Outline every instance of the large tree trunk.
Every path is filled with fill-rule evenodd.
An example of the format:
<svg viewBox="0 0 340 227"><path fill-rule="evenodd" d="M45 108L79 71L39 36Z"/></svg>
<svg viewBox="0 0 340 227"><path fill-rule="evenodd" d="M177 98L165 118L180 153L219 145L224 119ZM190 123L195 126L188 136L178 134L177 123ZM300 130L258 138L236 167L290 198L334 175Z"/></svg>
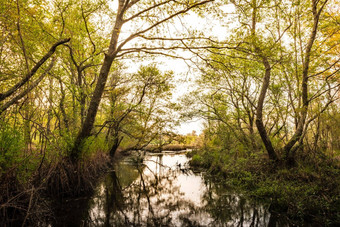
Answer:
<svg viewBox="0 0 340 227"><path fill-rule="evenodd" d="M124 1L120 0L115 25L112 34L108 52L106 54L101 68L96 86L88 108L87 114L85 119L77 136L73 147L70 154L72 161L76 162L79 158L80 152L81 152L84 139L88 138L91 134L95 120L99 105L101 101L102 96L113 61L115 59L117 52L117 45L120 32L121 28L123 24L123 17L122 12L124 5Z"/></svg>
<svg viewBox="0 0 340 227"><path fill-rule="evenodd" d="M256 126L263 142L267 152L270 159L275 161L279 159L274 149L270 139L265 128L263 121L263 108L264 102L269 85L270 81L271 73L271 67L266 56L264 56L259 48L256 44L254 44L254 48L256 53L261 57L263 65L264 65L265 69L265 75L263 79L260 95L259 96L257 105L256 110L256 121L255 119ZM252 21L251 34L254 39L256 38L257 6L257 2L258 1L254 0L252 2Z"/></svg>
<svg viewBox="0 0 340 227"><path fill-rule="evenodd" d="M194 2L193 4L189 4L183 9L170 14L170 15L153 23L149 26L147 28L136 31L136 33L132 34L118 45L118 40L120 33L122 27L124 23L131 21L136 18L143 16L148 12L158 8L161 9L160 7L171 3L177 4L176 1L166 1L156 2L152 5L147 8L143 9L126 19L123 18L124 14L128 9L140 1L138 0L118 0L119 4L115 23L111 38L108 52L105 54L105 58L99 74L99 75L95 90L90 102L87 113L86 117L82 125L79 133L76 138L75 142L70 154L73 161L76 161L79 157L83 142L86 138L90 136L92 131L95 119L101 99L112 63L116 57L118 53L126 43L130 42L131 40L144 34L163 23L168 21L177 16L185 13L192 9L208 3L214 0L207 0ZM138 52L138 47L134 51ZM129 52L130 51L126 51L125 54Z"/></svg>
<svg viewBox="0 0 340 227"><path fill-rule="evenodd" d="M74 162L75 161L79 158L79 154L82 148L82 144L84 139L85 139L91 135L91 131L93 128L94 123L95 119L101 99L110 70L112 63L114 59L114 56L110 56L106 54L104 60L98 79L96 87L93 95L91 99L90 103L85 120L82 125L79 133L75 141L74 147L71 153L71 158Z"/></svg>
<svg viewBox="0 0 340 227"><path fill-rule="evenodd" d="M266 57L262 57L264 66L265 66L265 76L264 76L260 94L258 101L256 112L256 125L259 133L267 151L270 159L275 161L279 159L273 147L270 139L265 128L263 121L263 108L264 102L269 85L271 73L271 67Z"/></svg>

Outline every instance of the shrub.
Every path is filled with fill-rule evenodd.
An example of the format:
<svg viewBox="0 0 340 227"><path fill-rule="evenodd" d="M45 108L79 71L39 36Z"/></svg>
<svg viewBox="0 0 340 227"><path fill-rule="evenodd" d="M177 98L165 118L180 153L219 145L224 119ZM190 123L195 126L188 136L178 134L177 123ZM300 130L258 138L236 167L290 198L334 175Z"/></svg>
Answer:
<svg viewBox="0 0 340 227"><path fill-rule="evenodd" d="M4 128L2 124L0 127L0 173L4 171L5 172L7 171L6 170L10 168L16 163L20 162L21 157L20 156L20 152L24 147L24 141L23 136L21 131L15 128L13 128L7 125Z"/></svg>

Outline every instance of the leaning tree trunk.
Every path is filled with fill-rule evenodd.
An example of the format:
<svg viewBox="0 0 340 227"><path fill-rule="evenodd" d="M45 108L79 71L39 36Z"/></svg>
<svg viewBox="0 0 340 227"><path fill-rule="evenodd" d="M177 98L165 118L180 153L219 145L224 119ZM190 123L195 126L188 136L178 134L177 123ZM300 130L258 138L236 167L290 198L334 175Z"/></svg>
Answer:
<svg viewBox="0 0 340 227"><path fill-rule="evenodd" d="M192 9L213 1L214 0L209 0L199 1L187 4L183 10L175 11L166 17L158 20L146 28L138 31L136 33L132 34L118 45L118 40L123 24L132 20L144 16L148 12L157 9L162 10L162 6L173 3L183 5L175 1L170 0L168 1L154 2L154 4L149 7L138 12L126 19L123 18L125 12L140 1L138 0L119 0L119 4L115 23L108 51L105 55L105 58L101 68L95 90L89 105L86 117L76 138L74 146L71 150L70 154L72 161L78 161L84 140L91 135L95 119L101 99L112 63L123 46L131 40L144 34L163 23L164 23L179 15L186 13ZM138 52L137 47L135 52Z"/></svg>
<svg viewBox="0 0 340 227"><path fill-rule="evenodd" d="M260 135L269 157L271 160L276 161L278 160L278 157L274 149L270 139L265 128L263 121L263 110L264 102L268 88L269 88L270 79L271 75L271 67L267 57L262 54L260 49L255 43L254 46L255 51L260 57L265 68L265 74L263 80L261 89L256 109L256 121L255 119L256 126ZM251 34L253 38L256 38L257 6L257 2L258 1L254 0L252 2L253 11L252 9L252 21Z"/></svg>
<svg viewBox="0 0 340 227"><path fill-rule="evenodd" d="M4 93L0 93L0 102L4 100L12 95L20 88L31 80L31 79L42 65L53 55L56 50L57 47L70 41L70 38L68 38L59 41L52 45L52 46L48 52L39 60L31 70L31 71L27 73L23 79L22 79L17 83L5 92Z"/></svg>
<svg viewBox="0 0 340 227"><path fill-rule="evenodd" d="M75 141L74 146L71 153L71 158L73 161L77 161L79 157L79 155L81 151L84 139L85 139L90 136L98 109L105 86L111 66L115 56L114 55L110 56L109 54L106 54L104 60L98 79L96 87L93 95L90 102L86 117L83 123L80 131Z"/></svg>
<svg viewBox="0 0 340 227"><path fill-rule="evenodd" d="M120 1L114 29L112 33L111 39L108 51L105 56L99 75L97 83L92 97L89 105L86 117L77 136L73 147L70 154L70 157L73 162L76 162L79 158L82 148L84 140L90 136L94 125L95 120L99 105L101 101L102 96L113 61L115 59L117 52L117 45L120 32L122 26L124 22L122 13L124 2Z"/></svg>
<svg viewBox="0 0 340 227"><path fill-rule="evenodd" d="M265 67L265 76L264 76L260 94L256 110L256 125L259 133L266 149L268 153L268 155L271 160L277 161L278 157L274 149L270 139L265 128L263 121L263 108L264 102L269 85L271 73L271 67L266 57L262 57L263 63Z"/></svg>

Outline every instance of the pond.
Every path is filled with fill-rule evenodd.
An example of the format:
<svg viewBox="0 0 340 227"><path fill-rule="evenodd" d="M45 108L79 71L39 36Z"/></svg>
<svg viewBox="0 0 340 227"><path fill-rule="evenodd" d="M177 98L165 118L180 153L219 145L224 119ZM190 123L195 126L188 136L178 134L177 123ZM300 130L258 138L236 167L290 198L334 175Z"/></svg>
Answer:
<svg viewBox="0 0 340 227"><path fill-rule="evenodd" d="M72 201L63 208L64 214L57 218L56 225L65 226L287 226L275 215L271 215L268 209L269 205L250 200L219 182L210 175L204 172L194 171L189 168L189 159L185 153L167 153L154 154L148 153L141 159L137 157L124 159L115 164L115 168L106 175L99 183L93 196L84 200Z"/></svg>

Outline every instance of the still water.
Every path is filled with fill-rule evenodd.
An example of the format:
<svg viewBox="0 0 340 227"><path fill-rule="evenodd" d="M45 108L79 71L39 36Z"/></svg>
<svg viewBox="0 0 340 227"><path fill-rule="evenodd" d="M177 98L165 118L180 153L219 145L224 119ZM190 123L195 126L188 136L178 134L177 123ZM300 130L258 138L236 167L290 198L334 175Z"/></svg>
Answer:
<svg viewBox="0 0 340 227"><path fill-rule="evenodd" d="M74 210L68 213L73 217L65 216L62 225L73 226L282 226L275 215L271 215L266 204L261 204L247 199L219 182L211 176L203 172L193 172L188 165L189 160L184 153L163 153L161 154L146 154L142 162L132 158L126 158L117 163L115 167L98 185L94 195L90 198L78 203L78 214L74 215Z"/></svg>

